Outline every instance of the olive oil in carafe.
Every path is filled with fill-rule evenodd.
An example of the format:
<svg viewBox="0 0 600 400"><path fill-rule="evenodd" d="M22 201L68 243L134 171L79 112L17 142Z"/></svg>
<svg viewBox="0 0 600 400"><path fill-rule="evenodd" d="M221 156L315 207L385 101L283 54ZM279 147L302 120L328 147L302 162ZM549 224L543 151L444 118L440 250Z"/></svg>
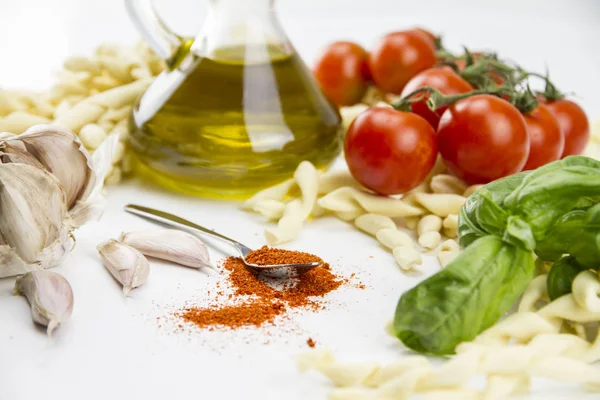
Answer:
<svg viewBox="0 0 600 400"><path fill-rule="evenodd" d="M310 160L317 168L325 167L337 156L341 147L341 119L337 110L326 100L297 53L288 54L275 46L250 47L241 45L218 49L209 57L195 57L194 63L184 71L178 68L159 76L135 108L131 124L131 146L138 159L138 167L144 175L167 187L194 194L213 197L238 198L247 197L258 190L289 178L301 160Z"/></svg>

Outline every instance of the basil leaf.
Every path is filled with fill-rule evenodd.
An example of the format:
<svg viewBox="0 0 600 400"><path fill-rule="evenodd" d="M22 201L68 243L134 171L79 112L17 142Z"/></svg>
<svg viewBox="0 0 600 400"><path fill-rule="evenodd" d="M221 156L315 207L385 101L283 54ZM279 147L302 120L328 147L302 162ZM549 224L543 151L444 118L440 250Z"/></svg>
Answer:
<svg viewBox="0 0 600 400"><path fill-rule="evenodd" d="M568 256L553 264L547 278L547 289L550 300L552 301L562 296L572 292L572 283L576 276L586 268L579 264L574 257Z"/></svg>
<svg viewBox="0 0 600 400"><path fill-rule="evenodd" d="M524 290L533 276L534 262L530 252L503 242L500 238L493 236L484 236L474 242L462 253L441 271L422 282L402 295L397 306L393 327L398 338L408 347L422 353L451 354L459 343L472 340L482 331L494 324L514 303Z"/></svg>
<svg viewBox="0 0 600 400"><path fill-rule="evenodd" d="M591 269L600 269L600 204L598 204L586 210L575 210L565 214L559 219L555 223L548 231L544 239L536 243L536 254L545 261L555 261L561 258L563 254L569 254L575 258L579 264Z"/></svg>
<svg viewBox="0 0 600 400"><path fill-rule="evenodd" d="M493 182L488 184L467 198L467 199L459 214L459 223L458 227L460 244L463 248L467 247L477 239L490 234L494 234L499 236L503 236L503 232L507 224L508 214L500 207L506 197L520 185L527 173L520 173Z"/></svg>
<svg viewBox="0 0 600 400"><path fill-rule="evenodd" d="M550 163L527 174L523 179L519 187L504 199L503 206L509 213L520 216L524 221L528 223L536 240L542 240L555 221L566 213L590 203L590 198L596 199L595 204L600 197L600 162L583 156L571 156L562 160Z"/></svg>

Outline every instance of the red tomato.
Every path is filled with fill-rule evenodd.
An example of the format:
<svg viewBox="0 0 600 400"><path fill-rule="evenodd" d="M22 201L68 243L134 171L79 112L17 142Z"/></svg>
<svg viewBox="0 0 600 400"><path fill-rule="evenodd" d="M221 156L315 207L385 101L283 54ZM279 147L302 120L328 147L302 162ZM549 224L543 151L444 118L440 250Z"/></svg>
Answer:
<svg viewBox="0 0 600 400"><path fill-rule="evenodd" d="M391 108L376 107L365 111L357 116L349 128L345 140L345 157L351 173L356 180L366 187L378 193L387 195L404 193L418 186L427 176L433 167L437 157L437 150L435 132L425 119L411 113L397 111Z"/></svg>
<svg viewBox="0 0 600 400"><path fill-rule="evenodd" d="M523 170L532 170L542 166L550 162L560 159L564 149L565 140L558 121L546 105L540 103L535 110L528 114L523 114L526 124L530 139L530 150L528 159Z"/></svg>
<svg viewBox="0 0 600 400"><path fill-rule="evenodd" d="M335 42L326 47L321 55L315 64L314 70L314 74L322 89L331 100L338 105L343 106L348 106L356 104L361 100L367 89L369 80L369 75L367 59L368 59L368 54L364 48L357 44L352 42Z"/></svg>
<svg viewBox="0 0 600 400"><path fill-rule="evenodd" d="M486 183L521 171L527 160L529 153L529 137L525 120L519 110L508 102L492 95L476 95L462 100L449 107L442 116L438 128L437 137L440 153L448 169L457 176L470 184L477 184Z"/></svg>
<svg viewBox="0 0 600 400"><path fill-rule="evenodd" d="M588 143L590 134L589 122L585 113L581 107L572 101L565 99L551 101L546 104L558 121L564 135L565 141L564 149L561 158L571 155L577 155L583 153Z"/></svg>
<svg viewBox="0 0 600 400"><path fill-rule="evenodd" d="M383 91L389 93L399 94L408 81L420 72L432 67L436 62L436 52L432 43L423 33L414 31L401 31L388 34L370 51L368 62L372 77L377 87Z"/></svg>
<svg viewBox="0 0 600 400"><path fill-rule="evenodd" d="M437 39L437 36L428 30L423 28L414 28L413 31L419 32L427 37L431 42L434 46Z"/></svg>
<svg viewBox="0 0 600 400"><path fill-rule="evenodd" d="M438 90L443 94L450 95L470 92L474 90L470 84L455 73L453 69L447 66L441 66L428 69L418 74L406 84L400 96L404 97L418 89L428 86ZM430 110L425 101L429 97L426 93L423 100L411 105L412 112L424 118L431 124L434 129L437 129L441 115L448 107L442 107L435 111ZM424 95L420 93L418 96Z"/></svg>

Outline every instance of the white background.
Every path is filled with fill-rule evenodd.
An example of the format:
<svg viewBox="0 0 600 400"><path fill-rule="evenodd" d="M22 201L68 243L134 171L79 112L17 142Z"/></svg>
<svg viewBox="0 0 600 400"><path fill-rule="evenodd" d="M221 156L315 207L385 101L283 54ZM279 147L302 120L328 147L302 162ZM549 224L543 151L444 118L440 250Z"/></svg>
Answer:
<svg viewBox="0 0 600 400"><path fill-rule="evenodd" d="M305 348L308 336L350 361L389 360L402 355L401 345L383 333L382 328L393 313L399 294L436 269L434 258L428 258L424 273L406 277L397 270L390 255L367 237L333 218L309 222L298 240L287 247L314 252L332 263L335 269L347 275L353 272L367 285L367 290L349 288L330 295L328 310L317 314L300 313L293 316L293 332L272 329L224 333L193 331L175 332L173 327L158 327L157 319L192 299L202 302L218 277L214 272L200 272L154 262L149 283L124 299L117 285L96 259L95 245L124 231L149 227L148 223L120 211L125 203L136 202L174 212L256 247L263 244L261 219L238 210L237 204L203 200L170 194L132 182L110 190L110 205L102 221L78 231L78 246L63 265L55 269L69 279L76 295L73 318L50 339L32 324L26 299L11 296L13 280L0 280L0 400L49 399L253 399L324 399L327 385L319 375L298 375L292 356ZM284 27L301 55L311 63L322 45L336 39L353 39L367 46L384 32L419 25L445 34L445 42L454 50L464 43L473 49L491 48L531 69L542 71L549 65L554 80L563 89L574 92L593 120L600 116L600 101L595 93L600 89L600 1L407 1L281 0L277 5ZM138 37L127 18L121 1L44 0L0 0L0 84L4 87L44 88L50 84L64 57L74 54L88 54L101 42L133 43ZM183 33L191 34L198 30L207 5L198 0L159 0L158 5L166 20ZM572 388L537 381L530 399L594 398L577 394ZM224 254L212 251L215 261Z"/></svg>

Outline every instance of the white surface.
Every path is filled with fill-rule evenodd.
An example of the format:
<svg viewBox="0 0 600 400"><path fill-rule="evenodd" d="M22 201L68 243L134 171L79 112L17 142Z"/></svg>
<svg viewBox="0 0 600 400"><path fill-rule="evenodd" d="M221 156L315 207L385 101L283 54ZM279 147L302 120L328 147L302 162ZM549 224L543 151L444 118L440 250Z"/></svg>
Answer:
<svg viewBox="0 0 600 400"><path fill-rule="evenodd" d="M206 332L178 333L158 325L155 318L170 312L191 298L202 298L218 278L213 272L206 273L154 262L149 283L127 299L98 261L95 245L124 231L147 227L151 224L121 212L123 204L135 202L175 212L257 247L263 244L261 219L238 210L237 204L184 197L144 188L134 182L110 191L110 205L102 221L86 227L77 233L78 245L66 262L55 270L65 275L72 284L76 297L73 318L50 339L33 325L25 298L11 296L13 279L0 280L0 400L52 399L163 399L167 398L222 399L324 399L328 386L319 375L298 375L292 355L306 349L306 339L311 336L322 346L332 347L344 360L389 360L403 352L400 344L384 335L382 327L392 317L398 295L426 275L405 276L396 268L390 254L377 246L374 240L331 218L308 222L299 239L287 247L305 250L320 255L346 274L354 272L368 287L365 291L349 288L329 296L329 310L317 314L303 313L294 316L295 332L249 331L222 334ZM471 48L490 47L530 68L542 70L547 63L559 87L578 93L583 106L593 118L600 116L600 102L594 92L600 89L600 55L598 51L600 2L592 1L460 1L302 1L282 0L278 6L285 28L300 53L310 62L324 43L339 38L350 38L367 45L384 32L419 24L444 33L451 48L466 42ZM42 88L51 82L53 72L67 55L88 53L101 41L132 42L138 37L129 24L120 1L35 0L0 1L0 46L4 52L0 72L2 86ZM194 32L205 6L196 0L161 1L157 2L169 22L182 26L185 33ZM592 395L581 395L568 386L538 382L530 399L597 398ZM432 258L426 271L436 271ZM192 11L182 12L176 6L183 5ZM213 251L215 260L223 256Z"/></svg>

